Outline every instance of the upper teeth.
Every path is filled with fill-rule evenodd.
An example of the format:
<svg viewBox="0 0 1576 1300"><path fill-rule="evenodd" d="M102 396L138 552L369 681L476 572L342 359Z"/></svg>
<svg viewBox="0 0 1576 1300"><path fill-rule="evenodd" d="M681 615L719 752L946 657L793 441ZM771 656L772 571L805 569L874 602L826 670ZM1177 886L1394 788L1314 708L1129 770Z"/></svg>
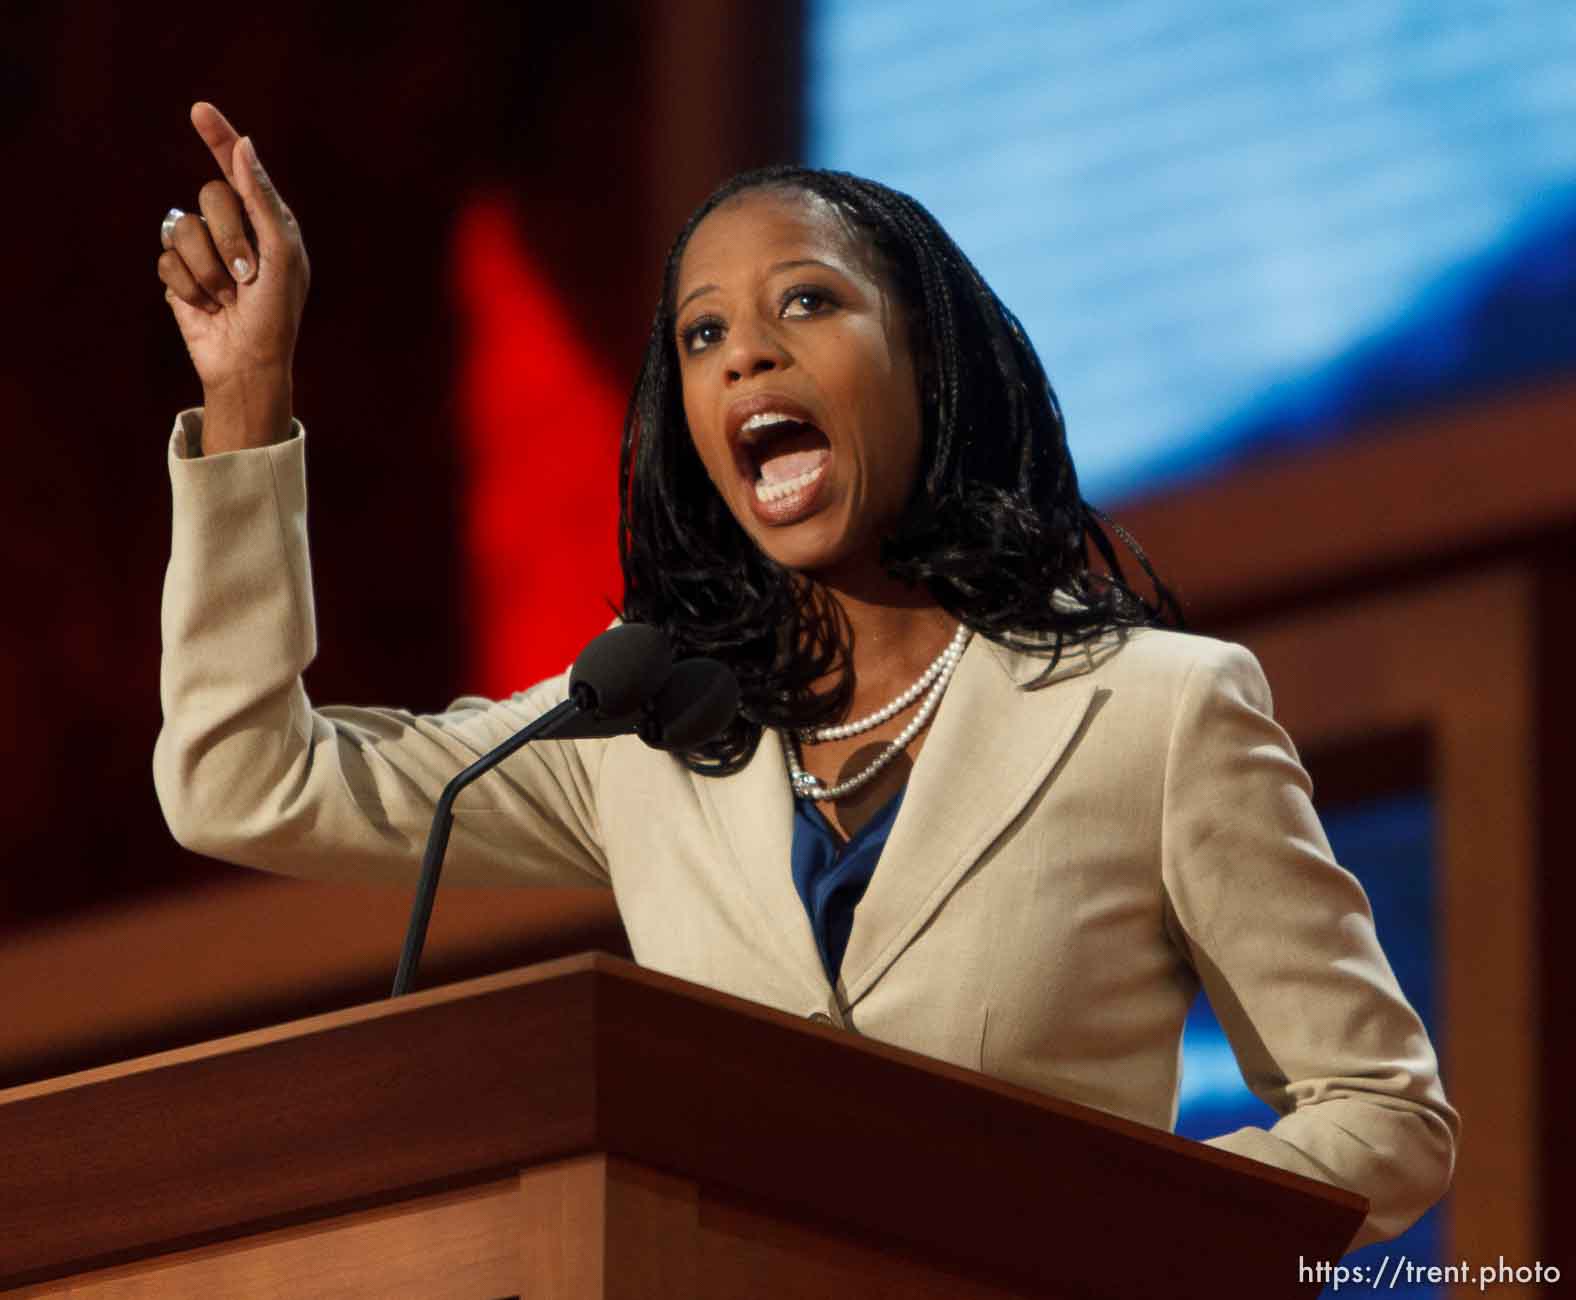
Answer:
<svg viewBox="0 0 1576 1300"><path fill-rule="evenodd" d="M779 412L763 412L750 416L740 427L741 432L750 432L783 423L801 423L795 417Z"/></svg>

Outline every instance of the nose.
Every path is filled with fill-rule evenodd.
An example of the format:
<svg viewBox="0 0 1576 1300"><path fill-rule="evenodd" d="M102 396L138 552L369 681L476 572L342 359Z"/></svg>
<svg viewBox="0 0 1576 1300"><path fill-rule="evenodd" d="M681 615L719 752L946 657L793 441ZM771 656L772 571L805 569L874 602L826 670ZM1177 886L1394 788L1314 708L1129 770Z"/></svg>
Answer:
<svg viewBox="0 0 1576 1300"><path fill-rule="evenodd" d="M790 365L790 359L775 331L762 322L737 322L730 327L726 341L727 351L724 358L728 384L732 384Z"/></svg>

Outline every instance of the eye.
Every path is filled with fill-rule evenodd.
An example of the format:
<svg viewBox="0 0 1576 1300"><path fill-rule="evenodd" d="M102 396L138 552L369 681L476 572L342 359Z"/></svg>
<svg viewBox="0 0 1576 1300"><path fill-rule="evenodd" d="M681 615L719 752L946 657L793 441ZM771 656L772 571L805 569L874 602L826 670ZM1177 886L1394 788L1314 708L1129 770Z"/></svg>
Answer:
<svg viewBox="0 0 1576 1300"><path fill-rule="evenodd" d="M805 318L820 314L835 305L830 295L823 290L812 286L802 286L789 290L783 301L781 315L785 318Z"/></svg>
<svg viewBox="0 0 1576 1300"><path fill-rule="evenodd" d="M687 325L680 333L680 340L683 351L688 354L697 354L722 341L725 331L724 323L714 317L703 317Z"/></svg>

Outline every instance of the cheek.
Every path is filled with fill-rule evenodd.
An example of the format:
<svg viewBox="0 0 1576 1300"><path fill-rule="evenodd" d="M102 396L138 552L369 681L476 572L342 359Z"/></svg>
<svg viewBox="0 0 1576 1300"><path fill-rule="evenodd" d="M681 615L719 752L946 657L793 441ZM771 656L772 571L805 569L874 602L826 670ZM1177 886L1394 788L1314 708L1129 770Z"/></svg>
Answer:
<svg viewBox="0 0 1576 1300"><path fill-rule="evenodd" d="M890 373L879 403L879 410L872 413L872 427L882 430L883 446L875 450L882 460L884 496L894 499L900 504L906 501L923 457L923 413L911 370L900 363Z"/></svg>

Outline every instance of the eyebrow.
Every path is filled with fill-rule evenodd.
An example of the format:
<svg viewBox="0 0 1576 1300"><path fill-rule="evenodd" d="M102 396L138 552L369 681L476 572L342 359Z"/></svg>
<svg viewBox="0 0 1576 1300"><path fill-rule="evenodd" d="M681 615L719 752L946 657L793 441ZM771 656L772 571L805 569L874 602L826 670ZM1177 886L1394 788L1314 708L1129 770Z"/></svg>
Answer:
<svg viewBox="0 0 1576 1300"><path fill-rule="evenodd" d="M811 258L804 258L778 262L768 268L768 273L773 274L803 266L819 266L839 274L845 273L838 268L819 259ZM713 283L707 283L692 290L675 308L675 317L681 314L686 306L693 300L707 293L715 291L720 287Z"/></svg>

